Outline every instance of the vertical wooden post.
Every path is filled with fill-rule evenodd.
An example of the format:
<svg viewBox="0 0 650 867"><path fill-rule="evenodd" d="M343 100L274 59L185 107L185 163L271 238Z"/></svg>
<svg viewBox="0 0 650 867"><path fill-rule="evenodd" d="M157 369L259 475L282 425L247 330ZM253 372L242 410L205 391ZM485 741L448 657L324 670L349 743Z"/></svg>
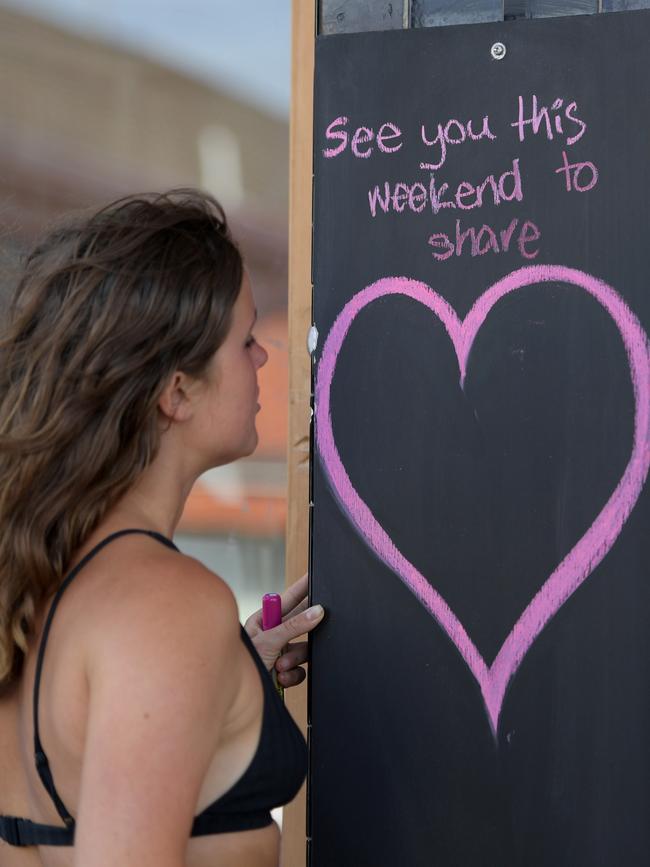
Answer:
<svg viewBox="0 0 650 867"><path fill-rule="evenodd" d="M311 271L313 92L316 0L292 0L292 86L290 132L289 276L289 409L288 440L288 511L286 545L286 581L288 586L307 571L309 522L309 470L310 396L310 359L307 349L307 336L311 321L312 290ZM284 809L281 867L303 867L306 863L306 794L304 785L295 800ZM305 734L307 730L307 692L304 684L287 692L287 706Z"/></svg>

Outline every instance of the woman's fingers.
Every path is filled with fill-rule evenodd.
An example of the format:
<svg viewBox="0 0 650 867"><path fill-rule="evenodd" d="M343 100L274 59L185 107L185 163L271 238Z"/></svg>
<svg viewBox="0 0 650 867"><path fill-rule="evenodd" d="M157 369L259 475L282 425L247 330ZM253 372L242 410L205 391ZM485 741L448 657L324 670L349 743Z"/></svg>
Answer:
<svg viewBox="0 0 650 867"><path fill-rule="evenodd" d="M280 684L285 688L289 688L297 685L305 679L306 673L303 668L298 667L298 668L278 673L277 678Z"/></svg>
<svg viewBox="0 0 650 867"><path fill-rule="evenodd" d="M280 624L272 629L266 631L265 635L269 636L274 633L274 639L278 644L278 651L292 640L300 636L313 630L321 621L324 615L324 608L320 605L314 605L297 614L286 619Z"/></svg>
<svg viewBox="0 0 650 867"><path fill-rule="evenodd" d="M309 606L309 602L307 598L307 575L305 574L283 592L279 595L282 602L282 619L287 620L297 614L302 614ZM260 608L246 620L244 628L251 638L262 628L262 609Z"/></svg>
<svg viewBox="0 0 650 867"><path fill-rule="evenodd" d="M262 630L262 609L255 612L245 621L244 628L252 639L257 632Z"/></svg>
<svg viewBox="0 0 650 867"><path fill-rule="evenodd" d="M261 611L257 612L246 621L245 628L266 668L270 671L275 667L279 681L283 687L293 686L301 682L305 677L305 672L300 666L307 660L307 643L303 641L291 644L292 640L313 630L323 620L324 610L321 605L309 606L307 596L308 578L305 574L281 595L283 620L279 625L265 631L262 630Z"/></svg>
<svg viewBox="0 0 650 867"><path fill-rule="evenodd" d="M307 593L307 575L305 574L286 590L281 595L281 608L284 620L288 619L296 614L301 613L306 610L308 606ZM260 608L249 617L243 626L252 638L257 631L262 629L262 609Z"/></svg>
<svg viewBox="0 0 650 867"><path fill-rule="evenodd" d="M295 638L311 631L323 620L324 610L319 604L308 608L304 611L287 619L277 626L265 631L258 631L251 637L258 653L268 670L272 669L276 660L282 653L285 646Z"/></svg>
<svg viewBox="0 0 650 867"><path fill-rule="evenodd" d="M286 590L281 595L281 608L284 622L293 617L306 611L309 606L307 595L308 583L308 576L305 574ZM252 639L258 631L262 629L262 609L259 609L246 620L244 627Z"/></svg>
<svg viewBox="0 0 650 867"><path fill-rule="evenodd" d="M309 606L308 598L304 597L300 603L282 619L285 620L290 618L305 611Z"/></svg>
<svg viewBox="0 0 650 867"><path fill-rule="evenodd" d="M289 645L286 650L276 661L275 667L278 672L283 672L288 671L301 665L307 661L308 649L308 644L305 640L301 642L295 642Z"/></svg>
<svg viewBox="0 0 650 867"><path fill-rule="evenodd" d="M297 605L298 605L306 598L308 590L308 575L305 574L291 585L281 594L282 606L282 615L290 614Z"/></svg>

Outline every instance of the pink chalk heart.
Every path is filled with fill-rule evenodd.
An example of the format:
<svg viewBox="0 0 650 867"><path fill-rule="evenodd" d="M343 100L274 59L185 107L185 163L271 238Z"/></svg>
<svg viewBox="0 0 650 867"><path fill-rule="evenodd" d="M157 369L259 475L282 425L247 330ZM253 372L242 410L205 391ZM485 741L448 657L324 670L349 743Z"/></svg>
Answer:
<svg viewBox="0 0 650 867"><path fill-rule="evenodd" d="M370 547L408 587L454 643L480 687L492 731L496 735L501 710L507 686L531 646L547 623L603 559L613 545L636 502L645 482L650 461L650 362L647 337L638 320L614 289L602 281L578 270L562 266L538 265L519 269L501 279L482 294L462 322L446 300L425 284L402 277L382 278L356 294L341 311L328 334L318 366L315 395L317 448L328 479L344 511ZM589 529L546 580L514 625L491 665L487 665L461 623L444 599L398 549L351 483L335 444L331 419L330 392L339 352L352 323L360 311L377 299L389 295L407 296L421 303L435 314L444 326L453 344L458 360L462 388L472 346L479 329L496 303L507 294L531 285L550 281L561 282L579 287L595 298L607 311L618 327L627 353L635 403L634 433L631 457L615 490Z"/></svg>

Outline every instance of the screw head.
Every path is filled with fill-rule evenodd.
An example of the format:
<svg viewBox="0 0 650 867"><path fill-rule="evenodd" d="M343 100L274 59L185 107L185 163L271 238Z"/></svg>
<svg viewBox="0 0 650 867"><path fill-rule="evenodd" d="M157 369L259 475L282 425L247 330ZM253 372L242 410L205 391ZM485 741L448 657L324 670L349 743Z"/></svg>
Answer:
<svg viewBox="0 0 650 867"><path fill-rule="evenodd" d="M490 50L492 58L496 60L501 60L505 57L506 53L506 46L501 42L497 42L492 45Z"/></svg>

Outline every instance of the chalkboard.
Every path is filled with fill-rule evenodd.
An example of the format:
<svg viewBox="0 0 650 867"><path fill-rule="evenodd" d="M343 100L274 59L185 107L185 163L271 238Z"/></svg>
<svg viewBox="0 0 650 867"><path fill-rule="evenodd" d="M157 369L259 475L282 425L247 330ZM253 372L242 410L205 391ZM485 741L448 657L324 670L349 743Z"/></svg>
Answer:
<svg viewBox="0 0 650 867"><path fill-rule="evenodd" d="M311 592L329 613L311 642L309 829L311 867L639 867L650 863L650 505L645 482L649 461L650 183L650 12L625 13L324 37L317 39L314 136L314 321L319 335L314 357L314 454L312 483Z"/></svg>

